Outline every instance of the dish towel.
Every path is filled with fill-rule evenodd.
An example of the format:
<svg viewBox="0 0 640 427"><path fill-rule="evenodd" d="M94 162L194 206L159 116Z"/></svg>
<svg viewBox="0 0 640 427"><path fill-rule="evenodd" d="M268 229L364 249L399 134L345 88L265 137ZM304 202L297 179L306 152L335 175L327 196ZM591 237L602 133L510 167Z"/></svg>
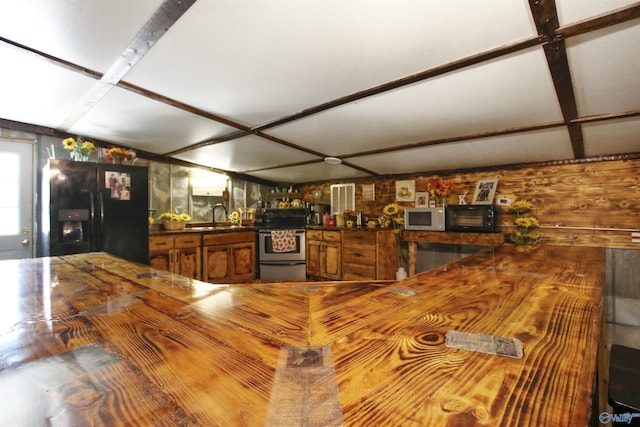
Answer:
<svg viewBox="0 0 640 427"><path fill-rule="evenodd" d="M275 253L279 253L295 251L297 249L296 236L296 230L271 230L272 244L272 248Z"/></svg>

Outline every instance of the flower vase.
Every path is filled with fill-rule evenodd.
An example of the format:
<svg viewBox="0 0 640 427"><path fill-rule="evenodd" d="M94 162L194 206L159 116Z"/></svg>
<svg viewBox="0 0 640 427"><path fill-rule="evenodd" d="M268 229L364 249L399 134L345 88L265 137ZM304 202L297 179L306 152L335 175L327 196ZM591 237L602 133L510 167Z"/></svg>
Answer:
<svg viewBox="0 0 640 427"><path fill-rule="evenodd" d="M445 196L441 196L441 201L442 207L446 208L447 204L447 197Z"/></svg>
<svg viewBox="0 0 640 427"><path fill-rule="evenodd" d="M89 160L89 155L83 154L79 152L75 151L70 151L70 156L71 160L82 162L88 162Z"/></svg>
<svg viewBox="0 0 640 427"><path fill-rule="evenodd" d="M113 156L111 159L111 163L114 164L122 164L123 162L123 157L119 156Z"/></svg>

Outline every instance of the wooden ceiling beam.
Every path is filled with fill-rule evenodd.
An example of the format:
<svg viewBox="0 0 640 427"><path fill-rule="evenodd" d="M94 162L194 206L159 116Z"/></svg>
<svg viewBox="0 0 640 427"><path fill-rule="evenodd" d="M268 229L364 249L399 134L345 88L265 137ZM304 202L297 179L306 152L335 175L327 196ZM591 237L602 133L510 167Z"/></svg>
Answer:
<svg viewBox="0 0 640 427"><path fill-rule="evenodd" d="M66 131L72 128L121 81L124 76L144 57L157 42L182 15L194 4L196 0L165 0L158 8L116 60L110 66L91 89L67 115L58 126L59 130Z"/></svg>
<svg viewBox="0 0 640 427"><path fill-rule="evenodd" d="M190 145L165 155L171 155L243 137L252 134L266 138L265 130L291 122L353 102L389 91L471 66L509 54L527 49L540 44L542 40L538 37L534 37L511 44L486 51L439 66L351 94L329 101L277 119L254 126L247 130L239 130L227 135L214 138ZM297 146L296 148L302 151L308 151L303 147Z"/></svg>
<svg viewBox="0 0 640 427"><path fill-rule="evenodd" d="M555 0L528 0L535 25L539 35L546 39L543 47L549 69L563 117L566 124L575 158L583 158L585 154L581 124L573 122L578 116L577 106L566 50L564 38L558 35L559 22Z"/></svg>
<svg viewBox="0 0 640 427"><path fill-rule="evenodd" d="M296 113L251 127L237 126L238 130L222 136L194 144L171 153L166 153L167 156L239 138L253 134L280 144L321 157L324 155L264 133L267 129L300 119L355 101L486 61L544 43L543 47L546 56L565 123L545 124L471 135L413 143L389 148L349 154L340 157L345 159L374 154L386 153L427 146L533 131L552 127L567 126L575 158L584 158L584 147L581 122L622 118L627 117L625 113L610 115L593 119L582 120L577 113L577 107L563 39L628 21L640 17L640 3L618 9L606 14L570 25L560 27L554 0L529 0L530 6L539 36L511 45L498 48L427 70L318 105L306 109ZM319 160L263 168L259 170L267 170L318 162ZM345 161L346 166L355 166ZM374 175L372 171L363 171ZM631 116L638 115L632 112Z"/></svg>
<svg viewBox="0 0 640 427"><path fill-rule="evenodd" d="M575 36L626 22L640 18L640 1L634 4L614 10L608 13L600 15L596 17L559 27L555 30L555 34L559 37L565 38Z"/></svg>

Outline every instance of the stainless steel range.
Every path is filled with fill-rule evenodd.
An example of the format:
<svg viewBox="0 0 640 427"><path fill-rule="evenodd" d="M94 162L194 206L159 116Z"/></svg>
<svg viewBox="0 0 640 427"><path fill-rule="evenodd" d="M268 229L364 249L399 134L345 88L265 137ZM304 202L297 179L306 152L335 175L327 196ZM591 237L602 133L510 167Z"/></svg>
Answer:
<svg viewBox="0 0 640 427"><path fill-rule="evenodd" d="M306 209L266 209L262 216L262 223L259 230L259 267L261 280L306 280L306 250L305 237Z"/></svg>

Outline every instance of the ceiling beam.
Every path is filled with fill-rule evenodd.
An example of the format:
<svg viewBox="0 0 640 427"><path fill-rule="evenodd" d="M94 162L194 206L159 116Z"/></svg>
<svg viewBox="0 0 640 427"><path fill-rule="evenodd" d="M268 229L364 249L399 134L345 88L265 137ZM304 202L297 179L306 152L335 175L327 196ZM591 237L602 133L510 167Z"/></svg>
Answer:
<svg viewBox="0 0 640 427"><path fill-rule="evenodd" d="M640 17L640 3L618 9L611 12L560 28L554 0L529 0L539 37L530 38L514 44L500 47L392 81L323 103L283 117L248 128L236 126L239 130L219 137L209 139L166 154L168 156L204 147L254 134L262 137L269 138L263 131L349 103L467 67L541 44L545 43L544 48L560 104L571 138L574 156L579 157L584 155L581 127L575 125L578 120L572 84L564 44L546 47L552 41L556 42L562 39L636 19ZM286 143L290 147L309 152L306 148ZM286 141L279 140L274 142L283 143ZM384 151L396 151L394 148ZM442 143L439 139L434 144Z"/></svg>
<svg viewBox="0 0 640 427"><path fill-rule="evenodd" d="M559 27L559 22L555 0L528 0L535 25L539 35L546 39L543 47L549 69L563 117L567 127L573 151L574 158L583 158L585 154L582 130L580 123L571 122L578 117L577 107L567 55L564 38L560 37L556 32Z"/></svg>
<svg viewBox="0 0 640 427"><path fill-rule="evenodd" d="M200 169L227 175L232 178L234 178L268 186L272 186L276 184L275 182L247 175L240 172L233 172L205 166L174 158L168 158L164 156L142 150L135 149L137 156L146 160L167 163L192 168ZM38 136L43 136L62 139L73 135L49 127L14 121L0 118L0 128L5 128L27 133L32 133ZM97 147L107 148L115 145L112 143L91 138Z"/></svg>
<svg viewBox="0 0 640 427"><path fill-rule="evenodd" d="M77 73L93 79L99 80L102 76L102 74L98 72L65 60L13 41L0 36L0 46L5 46L23 54L26 54L54 65Z"/></svg>
<svg viewBox="0 0 640 427"><path fill-rule="evenodd" d="M565 38L575 36L626 22L640 18L640 2L611 11L605 14L600 15L596 17L559 27L555 31L557 36Z"/></svg>
<svg viewBox="0 0 640 427"><path fill-rule="evenodd" d="M79 101L58 126L59 130L64 131L69 130L100 102L122 79L150 50L157 42L182 15L194 4L196 0L164 0L163 2L131 41L127 47L84 97Z"/></svg>
<svg viewBox="0 0 640 427"><path fill-rule="evenodd" d="M560 127L566 124L562 122L557 122L530 126L526 126L471 134L461 135L450 137L405 144L398 146L372 150L339 156L344 159L380 154L438 145L468 141L515 134L542 130Z"/></svg>

